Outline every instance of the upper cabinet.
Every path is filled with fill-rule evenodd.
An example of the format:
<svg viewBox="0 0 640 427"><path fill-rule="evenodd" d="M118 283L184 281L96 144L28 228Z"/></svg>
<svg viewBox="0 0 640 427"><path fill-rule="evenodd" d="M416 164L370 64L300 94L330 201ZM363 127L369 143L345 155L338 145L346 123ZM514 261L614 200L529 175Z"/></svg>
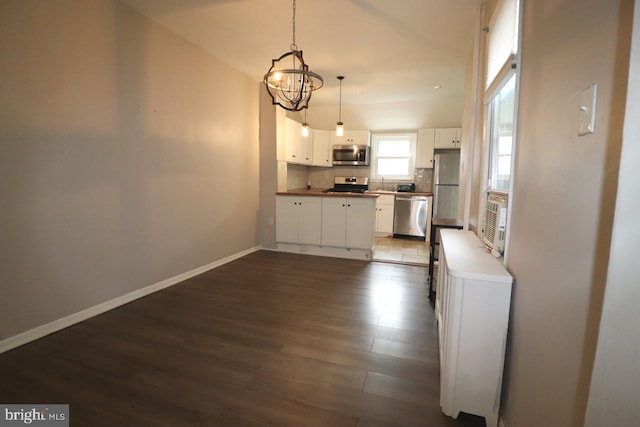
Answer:
<svg viewBox="0 0 640 427"><path fill-rule="evenodd" d="M370 145L370 132L365 130L366 131L353 130L351 131L345 130L343 136L341 137L335 135L335 132L331 132L331 145Z"/></svg>
<svg viewBox="0 0 640 427"><path fill-rule="evenodd" d="M291 163L306 164L310 165L312 163L313 151L313 132L310 132L309 137L304 137L301 135L302 125L294 120L286 117L284 119L284 134L286 149L286 161Z"/></svg>
<svg viewBox="0 0 640 427"><path fill-rule="evenodd" d="M459 128L436 128L435 131L435 136L434 147L437 149L460 149L461 129Z"/></svg>
<svg viewBox="0 0 640 427"><path fill-rule="evenodd" d="M416 168L433 168L434 148L435 135L436 129L420 129L418 132L417 145Z"/></svg>
<svg viewBox="0 0 640 427"><path fill-rule="evenodd" d="M313 155L312 166L332 167L331 135L332 131L322 130L313 130Z"/></svg>

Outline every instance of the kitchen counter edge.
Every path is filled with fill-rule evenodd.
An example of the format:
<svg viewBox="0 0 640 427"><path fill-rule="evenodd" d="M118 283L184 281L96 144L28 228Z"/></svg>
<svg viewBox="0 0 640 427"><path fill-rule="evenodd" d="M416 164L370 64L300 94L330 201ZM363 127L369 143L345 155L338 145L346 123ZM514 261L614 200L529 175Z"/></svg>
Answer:
<svg viewBox="0 0 640 427"><path fill-rule="evenodd" d="M398 195L396 194L404 195L427 196L429 197L433 195L431 192L408 192L386 191L368 190L364 193L346 193L342 192L332 193L326 193L327 189L296 189L288 190L285 192L277 192L276 195L303 196L328 197L355 197L376 198L382 195Z"/></svg>
<svg viewBox="0 0 640 427"><path fill-rule="evenodd" d="M322 197L345 197L368 198L377 198L381 195L369 192L367 193L328 193L324 192L328 189L313 189L296 189L288 190L285 192L277 192L276 195L289 196L299 196Z"/></svg>

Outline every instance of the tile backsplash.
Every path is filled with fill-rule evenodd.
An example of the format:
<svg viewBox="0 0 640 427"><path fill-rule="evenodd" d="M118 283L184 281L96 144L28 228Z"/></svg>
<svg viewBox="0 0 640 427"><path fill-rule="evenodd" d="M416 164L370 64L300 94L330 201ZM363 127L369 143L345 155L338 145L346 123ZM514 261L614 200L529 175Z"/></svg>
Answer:
<svg viewBox="0 0 640 427"><path fill-rule="evenodd" d="M287 164L287 174L286 181L288 190L306 188L307 182L311 183L312 188L333 188L335 176L345 176L368 177L370 174L370 167L333 167L329 168L319 167L312 167L301 165L291 164ZM416 191L421 192L432 192L432 185L433 169L415 169L414 181L416 184ZM391 181L384 180L384 189L381 181L369 182L369 188L373 190L395 190L398 184L406 183L407 182Z"/></svg>

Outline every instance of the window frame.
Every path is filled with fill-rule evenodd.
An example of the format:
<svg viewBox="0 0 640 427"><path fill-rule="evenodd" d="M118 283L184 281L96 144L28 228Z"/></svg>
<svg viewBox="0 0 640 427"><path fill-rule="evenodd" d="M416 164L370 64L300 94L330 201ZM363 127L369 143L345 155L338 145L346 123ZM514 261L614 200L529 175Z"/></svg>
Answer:
<svg viewBox="0 0 640 427"><path fill-rule="evenodd" d="M417 132L395 132L393 133L373 133L371 139L371 162L370 179L373 181L406 181L411 182L414 180L416 159ZM393 156L379 156L379 148L380 142L393 140L408 139L410 143L409 152L407 156L403 155ZM378 159L407 159L408 163L407 174L395 175L386 174L382 175L378 173Z"/></svg>
<svg viewBox="0 0 640 427"><path fill-rule="evenodd" d="M499 83L487 99L486 103L487 119L486 117L487 131L486 138L488 142L487 147L487 156L486 191L496 193L509 194L514 170L515 140L517 101L517 77L514 69L504 75ZM496 122L499 118L501 111L496 112L496 107L495 102L501 94L503 89L513 81L513 91L511 95L513 99L511 125L511 142L509 158L509 176L506 188L497 187L498 167L498 158L507 156L494 153L499 149L499 142L500 136L496 137Z"/></svg>

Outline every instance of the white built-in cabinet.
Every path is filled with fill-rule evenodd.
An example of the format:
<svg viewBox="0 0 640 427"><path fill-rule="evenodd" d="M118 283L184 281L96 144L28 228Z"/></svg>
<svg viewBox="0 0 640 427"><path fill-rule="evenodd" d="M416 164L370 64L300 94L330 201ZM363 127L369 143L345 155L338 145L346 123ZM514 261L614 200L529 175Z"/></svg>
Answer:
<svg viewBox="0 0 640 427"><path fill-rule="evenodd" d="M416 155L416 168L433 168L435 133L435 129L420 129L418 131Z"/></svg>
<svg viewBox="0 0 640 427"><path fill-rule="evenodd" d="M342 247L360 249L372 249L374 241L375 211L375 198L339 197L322 197L322 245L336 247Z"/></svg>
<svg viewBox="0 0 640 427"><path fill-rule="evenodd" d="M312 166L332 167L331 131L323 130L313 130L313 155Z"/></svg>
<svg viewBox="0 0 640 427"><path fill-rule="evenodd" d="M286 162L310 165L312 163L313 151L313 134L311 131L308 137L302 137L302 125L296 121L285 116L284 121L284 126L285 130L284 134L286 150Z"/></svg>
<svg viewBox="0 0 640 427"><path fill-rule="evenodd" d="M511 295L512 277L500 261L491 255L473 232L441 228L438 278L435 310L438 327L440 362L440 404L444 413L454 418L463 412L485 417L486 427L497 427Z"/></svg>
<svg viewBox="0 0 640 427"><path fill-rule="evenodd" d="M377 235L388 235L393 234L394 218L394 211L395 195L380 195L376 201L376 226L375 230Z"/></svg>
<svg viewBox="0 0 640 427"><path fill-rule="evenodd" d="M337 136L335 132L331 132L331 145L370 145L370 140L371 132L364 130L345 130L343 136Z"/></svg>
<svg viewBox="0 0 640 427"><path fill-rule="evenodd" d="M321 245L322 208L321 198L317 197L289 196L276 196L276 241L284 243L317 245Z"/></svg>
<svg viewBox="0 0 640 427"><path fill-rule="evenodd" d="M344 136L338 138L334 131L310 129L309 136L302 137L302 124L286 116L285 112L278 112L276 117L277 127L277 159L292 163L315 166L332 167L332 146L349 144L364 145L370 145L370 131L345 131Z"/></svg>
<svg viewBox="0 0 640 427"><path fill-rule="evenodd" d="M459 149L461 146L461 128L435 128L435 134L434 147L437 149Z"/></svg>

